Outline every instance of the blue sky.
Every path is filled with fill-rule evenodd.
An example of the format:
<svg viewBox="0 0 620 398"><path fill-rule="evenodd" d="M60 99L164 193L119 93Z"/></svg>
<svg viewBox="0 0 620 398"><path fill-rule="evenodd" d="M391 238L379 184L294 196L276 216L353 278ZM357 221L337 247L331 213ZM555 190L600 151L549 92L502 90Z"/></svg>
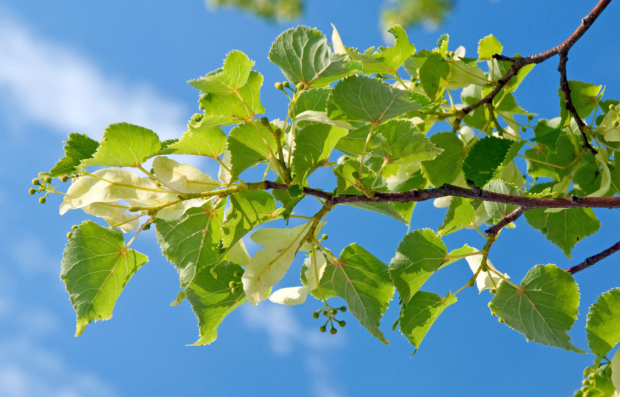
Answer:
<svg viewBox="0 0 620 398"><path fill-rule="evenodd" d="M178 275L162 255L150 230L133 245L151 258L124 290L110 321L91 324L81 338L74 338L75 316L59 276L66 231L88 216L78 211L58 216L59 197L42 206L26 193L38 171L48 170L62 155L62 140L73 130L98 138L109 123L125 121L149 127L165 138L180 137L188 118L197 111L197 92L184 82L220 67L224 55L234 48L247 52L265 78L261 99L270 118L283 117L284 97L271 87L283 78L278 68L266 59L272 41L287 27L302 23L331 33L330 22L337 26L346 45L364 48L383 44L377 17L380 1L308 0L306 16L292 24L268 23L234 11L211 13L201 1L84 1L0 0L0 167L4 172L0 186L0 313L0 395L438 395L571 395L580 385L581 372L594 358L526 342L523 336L498 323L486 307L491 295L467 288L435 324L413 359L408 341L389 329L398 314L394 300L381 326L391 344L388 348L373 338L347 313L344 318L348 325L335 336L321 334L310 313L321 306L317 301L290 308L265 302L256 307L243 306L224 321L217 341L208 347L186 347L197 339L197 323L187 303L174 308L169 306L178 291ZM438 30L419 28L407 32L417 48L432 48L441 33L450 33L452 51L462 44L474 56L478 40L492 32L503 44L505 54L541 52L565 40L596 1L516 1L462 0ZM521 220L494 245L490 257L497 267L518 282L533 265L551 263L566 268L618 241L618 210L597 211L603 225L599 233L575 246L572 261ZM569 78L606 85L606 98L620 99L619 60L614 44L618 36L618 6L613 3L570 53ZM355 241L388 264L407 228L391 219L343 206L331 214L324 231L331 235L327 245L336 252ZM546 119L559 115L557 59L536 67L516 93L520 105ZM598 294L619 285L618 257L612 257L575 276L581 290L580 317L570 333L576 345L585 349L585 313ZM424 288L442 294L459 288L472 274L464 260L436 275ZM412 229L441 226L443 212L424 202L414 210ZM469 244L481 248L481 238L468 230L445 238L449 250ZM217 174L215 164L193 160L209 174ZM312 177L316 184L333 184L327 173ZM283 280L281 286L295 286L296 270ZM311 214L316 209L310 201L300 207L301 214Z"/></svg>

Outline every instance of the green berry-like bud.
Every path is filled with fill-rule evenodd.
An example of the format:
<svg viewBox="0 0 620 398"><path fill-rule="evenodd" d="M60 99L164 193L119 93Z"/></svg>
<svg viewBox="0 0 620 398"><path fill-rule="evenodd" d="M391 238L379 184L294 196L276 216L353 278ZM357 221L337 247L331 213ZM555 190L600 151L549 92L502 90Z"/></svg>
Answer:
<svg viewBox="0 0 620 398"><path fill-rule="evenodd" d="M582 391L581 390L577 390L574 394L573 396L576 397L582 397L583 395Z"/></svg>
<svg viewBox="0 0 620 398"><path fill-rule="evenodd" d="M235 271L234 276L238 278L239 278L243 276L243 271Z"/></svg>
<svg viewBox="0 0 620 398"><path fill-rule="evenodd" d="M614 106L613 104L610 104L608 108L609 110L613 110Z"/></svg>
<svg viewBox="0 0 620 398"><path fill-rule="evenodd" d="M527 128L526 130L526 127L521 127L521 132L526 132Z"/></svg>
<svg viewBox="0 0 620 398"><path fill-rule="evenodd" d="M155 174L155 172L154 168L151 168L149 172L151 173L149 174Z"/></svg>
<svg viewBox="0 0 620 398"><path fill-rule="evenodd" d="M30 195L34 195L36 192L37 191L33 188L30 188L28 192L29 192Z"/></svg>
<svg viewBox="0 0 620 398"><path fill-rule="evenodd" d="M533 115L527 115L527 117L528 121L534 120L533 119Z"/></svg>
<svg viewBox="0 0 620 398"><path fill-rule="evenodd" d="M70 228L73 230L77 230L79 227L76 225L74 225Z"/></svg>
<svg viewBox="0 0 620 398"><path fill-rule="evenodd" d="M603 377L605 376L604 371L605 370L599 370L597 374L598 374L599 377Z"/></svg>
<svg viewBox="0 0 620 398"><path fill-rule="evenodd" d="M43 197L39 199L39 203L44 204L46 203L46 199L47 198Z"/></svg>
<svg viewBox="0 0 620 398"><path fill-rule="evenodd" d="M583 386L580 388L580 392L581 390L584 394L588 389L586 386Z"/></svg>
<svg viewBox="0 0 620 398"><path fill-rule="evenodd" d="M283 90L284 86L283 87L283 83L277 82L274 85L274 87L278 90Z"/></svg>
<svg viewBox="0 0 620 398"><path fill-rule="evenodd" d="M235 287L234 286L231 290L232 294L237 294L239 291L239 289Z"/></svg>
<svg viewBox="0 0 620 398"><path fill-rule="evenodd" d="M337 309L331 309L330 312L331 315L336 315L337 313Z"/></svg>
<svg viewBox="0 0 620 398"><path fill-rule="evenodd" d="M72 232L68 232L67 235L67 239L72 239L70 238L74 235L73 234Z"/></svg>
<svg viewBox="0 0 620 398"><path fill-rule="evenodd" d="M590 380L586 379L585 378L582 382L582 385L587 386L590 382Z"/></svg>
<svg viewBox="0 0 620 398"><path fill-rule="evenodd" d="M314 312L313 311L312 316L314 319L318 319L320 315L319 312Z"/></svg>
<svg viewBox="0 0 620 398"><path fill-rule="evenodd" d="M303 83L299 83L296 85L296 89L301 91L302 89L303 91L305 89L305 85Z"/></svg>
<svg viewBox="0 0 620 398"><path fill-rule="evenodd" d="M282 130L280 128L276 128L274 131L274 132L277 137L281 137L282 133Z"/></svg>
<svg viewBox="0 0 620 398"><path fill-rule="evenodd" d="M285 82L282 82L283 87L285 88L289 88L290 86L289 82L287 81L283 81Z"/></svg>
<svg viewBox="0 0 620 398"><path fill-rule="evenodd" d="M32 182L33 185L39 185L41 184L39 180L40 179L33 179Z"/></svg>
<svg viewBox="0 0 620 398"><path fill-rule="evenodd" d="M234 288L236 285L235 281L230 281L229 283L229 287L232 288Z"/></svg>
<svg viewBox="0 0 620 398"><path fill-rule="evenodd" d="M322 326L319 328L320 332L324 333L325 331L326 333L327 328L326 330L326 326Z"/></svg>
<svg viewBox="0 0 620 398"><path fill-rule="evenodd" d="M262 125L267 127L268 125L269 127L269 121L267 117L262 117L260 120L260 121Z"/></svg>
<svg viewBox="0 0 620 398"><path fill-rule="evenodd" d="M147 224L144 228L143 226L143 231L150 230L152 223Z"/></svg>
<svg viewBox="0 0 620 398"><path fill-rule="evenodd" d="M66 183L68 181L69 177L67 176L62 176L60 180L62 181L60 182Z"/></svg>
<svg viewBox="0 0 620 398"><path fill-rule="evenodd" d="M337 329L332 327L330 330L330 333L333 335L337 334Z"/></svg>
<svg viewBox="0 0 620 398"><path fill-rule="evenodd" d="M497 293L496 289L490 289L490 293L494 295L495 294Z"/></svg>
<svg viewBox="0 0 620 398"><path fill-rule="evenodd" d="M44 181L49 184L50 183L52 182L52 177L48 176L46 176L45 178L44 176Z"/></svg>
<svg viewBox="0 0 620 398"><path fill-rule="evenodd" d="M347 310L346 306L342 306L340 309L341 312L346 312Z"/></svg>
<svg viewBox="0 0 620 398"><path fill-rule="evenodd" d="M339 321L338 322L340 327L344 327L346 326L346 322L343 320Z"/></svg>
<svg viewBox="0 0 620 398"><path fill-rule="evenodd" d="M321 237L321 240L326 240L328 239L328 235L327 234L323 234Z"/></svg>
<svg viewBox="0 0 620 398"><path fill-rule="evenodd" d="M328 314L326 310L325 310L322 312L323 316L327 316Z"/></svg>
<svg viewBox="0 0 620 398"><path fill-rule="evenodd" d="M619 123L617 120L613 122L612 125L614 128L618 127Z"/></svg>

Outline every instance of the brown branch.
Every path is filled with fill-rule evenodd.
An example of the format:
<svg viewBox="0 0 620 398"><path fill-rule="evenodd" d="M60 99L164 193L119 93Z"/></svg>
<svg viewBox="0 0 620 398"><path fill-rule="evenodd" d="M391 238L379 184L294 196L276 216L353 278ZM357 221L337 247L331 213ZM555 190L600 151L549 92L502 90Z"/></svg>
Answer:
<svg viewBox="0 0 620 398"><path fill-rule="evenodd" d="M589 267L602 260L614 253L620 250L620 242L618 242L602 252L587 258L585 261L575 266L566 269L564 270L571 274L571 275L576 273Z"/></svg>
<svg viewBox="0 0 620 398"><path fill-rule="evenodd" d="M500 60L513 62L511 68L504 76L498 80L497 84L489 94L474 104L465 107L460 110L461 116L455 120L455 124L459 125L463 117L477 108L483 105L492 103L494 98L509 81L510 79L518 73L520 69L527 65L541 63L554 56L563 53L567 53L572 47L585 33L612 0L600 0L598 4L582 19L582 23L569 38L557 46L551 49L541 53L528 56L528 57L516 59L496 54L493 57Z"/></svg>
<svg viewBox="0 0 620 398"><path fill-rule="evenodd" d="M560 53L560 60L558 70L560 73L560 89L564 94L567 110L571 113L575 120L581 133L582 141L582 146L590 151L594 156L598 153L591 145L587 137L585 130L586 126L585 124L578 114L572 102L571 93L567 78L566 66L568 59L568 50L565 52Z"/></svg>
<svg viewBox="0 0 620 398"><path fill-rule="evenodd" d="M519 207L509 214L504 217L495 225L486 230L485 232L490 235L493 234L498 234L501 229L510 223L515 221L523 214L525 210L523 207Z"/></svg>
<svg viewBox="0 0 620 398"><path fill-rule="evenodd" d="M377 192L372 198L362 195L347 195L337 196L329 192L303 187L303 194L314 196L330 201L333 205L349 203L410 202L420 202L450 196L455 196L483 201L516 205L521 207L525 210L536 208L579 208L583 207L592 208L620 208L620 197L581 197L574 195L564 198L542 198L502 194L479 189L471 189L445 184L438 188L416 189L406 192ZM258 185L252 184L252 189L288 189L287 185L270 181L264 181Z"/></svg>

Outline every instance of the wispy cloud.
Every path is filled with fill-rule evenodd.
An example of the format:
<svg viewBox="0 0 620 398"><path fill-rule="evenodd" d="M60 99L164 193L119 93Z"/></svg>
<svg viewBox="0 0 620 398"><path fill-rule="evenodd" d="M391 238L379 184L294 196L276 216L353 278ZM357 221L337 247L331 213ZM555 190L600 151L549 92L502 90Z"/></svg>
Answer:
<svg viewBox="0 0 620 398"><path fill-rule="evenodd" d="M334 348L343 345L346 337L342 334L334 336L319 333L318 328L313 330L303 327L299 321L294 317L292 308L266 301L255 307L247 306L241 307L245 321L249 327L261 330L267 333L272 351L279 355L287 355L298 349L302 353L303 361L310 378L309 387L316 396L342 396L342 391L330 377L334 373L330 371L329 358Z"/></svg>
<svg viewBox="0 0 620 398"><path fill-rule="evenodd" d="M69 48L36 35L23 25L14 22L15 18L5 7L0 7L4 16L0 19L0 101L13 124L21 124L25 120L43 125L63 135L73 131L85 133L94 138L99 138L108 124L123 121L140 125L152 129L165 139L181 136L189 111L177 101L167 99L146 84L129 84L107 76L93 63Z"/></svg>

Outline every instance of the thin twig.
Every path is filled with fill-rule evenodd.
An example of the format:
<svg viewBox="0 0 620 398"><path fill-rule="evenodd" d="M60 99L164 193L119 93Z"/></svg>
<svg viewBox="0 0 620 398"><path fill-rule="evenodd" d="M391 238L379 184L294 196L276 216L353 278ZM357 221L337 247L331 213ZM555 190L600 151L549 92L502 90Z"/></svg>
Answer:
<svg viewBox="0 0 620 398"><path fill-rule="evenodd" d="M597 254L587 258L584 262L564 270L572 275L587 268L604 259L614 253L620 250L620 242L617 243L605 250Z"/></svg>
<svg viewBox="0 0 620 398"><path fill-rule="evenodd" d="M510 223L516 220L523 214L526 209L523 207L519 207L512 212L504 217L495 225L484 231L488 234L498 234L501 229Z"/></svg>

